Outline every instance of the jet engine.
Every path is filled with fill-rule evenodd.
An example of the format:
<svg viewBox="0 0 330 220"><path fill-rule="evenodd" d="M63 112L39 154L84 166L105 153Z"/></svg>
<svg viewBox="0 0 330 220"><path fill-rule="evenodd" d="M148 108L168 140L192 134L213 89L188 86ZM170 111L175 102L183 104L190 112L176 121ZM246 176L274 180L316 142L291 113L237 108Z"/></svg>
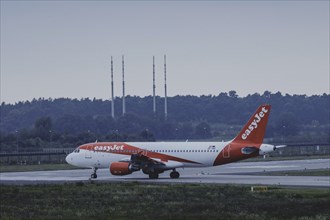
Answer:
<svg viewBox="0 0 330 220"><path fill-rule="evenodd" d="M140 170L140 166L130 162L113 162L115 163L111 163L110 168L110 173L113 175L127 175L132 173L133 172L138 171Z"/></svg>
<svg viewBox="0 0 330 220"><path fill-rule="evenodd" d="M110 173L113 175L127 175L132 173L132 170L130 168L130 163L124 162L113 162L115 163L111 163L110 168Z"/></svg>

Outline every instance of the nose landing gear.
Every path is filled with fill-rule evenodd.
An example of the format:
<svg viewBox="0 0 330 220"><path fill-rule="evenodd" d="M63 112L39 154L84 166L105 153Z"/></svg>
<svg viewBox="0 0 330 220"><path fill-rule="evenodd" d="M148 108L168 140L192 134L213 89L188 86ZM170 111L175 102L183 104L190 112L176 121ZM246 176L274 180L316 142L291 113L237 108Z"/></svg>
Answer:
<svg viewBox="0 0 330 220"><path fill-rule="evenodd" d="M96 173L98 168L94 167L92 168L93 170L93 174L92 172L91 177L92 179L96 179L97 178L97 174Z"/></svg>

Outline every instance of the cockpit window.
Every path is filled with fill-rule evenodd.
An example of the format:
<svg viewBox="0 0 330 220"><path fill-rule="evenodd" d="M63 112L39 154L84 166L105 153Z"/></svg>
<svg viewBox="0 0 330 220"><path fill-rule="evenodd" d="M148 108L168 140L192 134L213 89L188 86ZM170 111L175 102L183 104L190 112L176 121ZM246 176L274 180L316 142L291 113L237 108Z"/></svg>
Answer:
<svg viewBox="0 0 330 220"><path fill-rule="evenodd" d="M79 153L80 149L79 151L79 147L75 149L74 152L75 153Z"/></svg>

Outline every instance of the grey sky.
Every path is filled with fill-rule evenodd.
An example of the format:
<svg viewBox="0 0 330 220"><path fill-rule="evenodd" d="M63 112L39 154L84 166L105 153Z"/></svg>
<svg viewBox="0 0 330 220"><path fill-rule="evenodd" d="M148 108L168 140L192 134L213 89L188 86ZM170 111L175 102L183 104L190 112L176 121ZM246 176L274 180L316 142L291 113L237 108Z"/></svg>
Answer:
<svg viewBox="0 0 330 220"><path fill-rule="evenodd" d="M126 94L144 96L152 94L152 56L156 55L156 68L157 94L163 96L163 55L167 54L168 90L169 96L190 94L195 95L215 95L235 89L241 97L254 92L262 93L266 90L292 94L316 94L329 93L329 1L253 1L165 2L154 2L68 1L1 1L1 101L12 103L42 97L61 97L80 98L84 97L108 99L110 95L110 55L114 57L115 71L115 96L121 96L121 55L125 54L126 86Z"/></svg>

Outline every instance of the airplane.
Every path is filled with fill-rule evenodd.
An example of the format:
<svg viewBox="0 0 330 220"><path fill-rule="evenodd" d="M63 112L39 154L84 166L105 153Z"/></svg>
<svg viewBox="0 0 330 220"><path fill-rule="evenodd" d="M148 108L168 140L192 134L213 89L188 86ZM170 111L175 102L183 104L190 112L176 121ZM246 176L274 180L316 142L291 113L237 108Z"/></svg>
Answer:
<svg viewBox="0 0 330 220"><path fill-rule="evenodd" d="M263 104L258 107L256 111L235 138L227 142L126 142L99 142L83 144L77 148L65 158L68 163L75 166L94 169L91 178L93 179L97 178L97 170L100 168L109 168L111 174L119 176L129 175L134 172L142 170L143 173L149 175L149 179L157 179L162 172L172 170L169 177L174 178L179 178L180 174L176 169L180 168L210 167L234 162L261 155L265 155L270 152L274 151L278 148L285 147L285 145L277 146L262 143L264 138L267 124L271 109L271 105Z"/></svg>

